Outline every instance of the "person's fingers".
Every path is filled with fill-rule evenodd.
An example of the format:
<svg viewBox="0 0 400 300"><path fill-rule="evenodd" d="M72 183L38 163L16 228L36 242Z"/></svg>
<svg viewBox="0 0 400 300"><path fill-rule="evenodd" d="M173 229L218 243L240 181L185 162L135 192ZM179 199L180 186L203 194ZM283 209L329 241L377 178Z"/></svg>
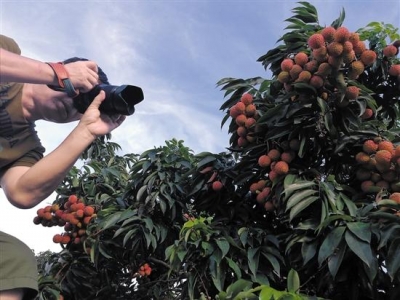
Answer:
<svg viewBox="0 0 400 300"><path fill-rule="evenodd" d="M102 89L99 93L93 100L89 107L92 107L98 109L103 101L104 101L105 97L105 93Z"/></svg>
<svg viewBox="0 0 400 300"><path fill-rule="evenodd" d="M98 72L98 67L96 63L92 61L85 61L86 64L88 68L92 70L97 74Z"/></svg>

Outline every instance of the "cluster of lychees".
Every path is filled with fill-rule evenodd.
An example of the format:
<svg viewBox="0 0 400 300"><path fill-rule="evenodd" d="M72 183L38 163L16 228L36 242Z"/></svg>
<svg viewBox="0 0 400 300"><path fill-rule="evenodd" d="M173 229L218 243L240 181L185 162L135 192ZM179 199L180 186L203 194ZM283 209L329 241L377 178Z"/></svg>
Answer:
<svg viewBox="0 0 400 300"><path fill-rule="evenodd" d="M264 208L268 211L273 210L275 206L270 196L271 194L271 188L267 182L273 182L281 176L288 174L290 167L290 163L296 158L300 143L298 139L293 139L288 142L288 146L283 149L273 148L268 151L268 153L261 155L258 160L258 164L261 168L268 169L267 180L260 180L254 183L250 187L250 192L256 195L256 199L259 203L264 205Z"/></svg>
<svg viewBox="0 0 400 300"><path fill-rule="evenodd" d="M152 270L152 269L148 263L146 263L141 266L140 267L138 271L138 274L141 276L149 276L151 274Z"/></svg>
<svg viewBox="0 0 400 300"><path fill-rule="evenodd" d="M332 71L340 68L349 79L356 79L363 73L365 69L373 64L377 58L377 52L367 49L365 42L360 40L358 33L349 31L346 27L342 27L336 28L329 26L310 36L308 40L308 45L310 49L310 56L305 52L300 52L283 60L281 64L281 71L278 75L277 80L284 84L285 89L289 91L293 88L293 83L300 82L307 83L314 87L318 90L324 86L327 79L332 73ZM389 58L394 57L398 54L399 40L392 45L386 46L383 51L383 55ZM347 100L353 100L357 98L359 93L359 88L352 86L348 86L346 93ZM400 65L391 65L388 73L393 76L400 76ZM328 94L321 89L320 95L324 100L328 100ZM372 116L370 109L363 118L368 118Z"/></svg>
<svg viewBox="0 0 400 300"><path fill-rule="evenodd" d="M355 158L360 167L358 169L356 175L357 179L361 181L361 188L364 193L375 193L380 191L383 189L391 193L400 192L400 185L399 181L400 173L400 145L394 146L392 142L379 138L364 140L363 146L363 150L356 154Z"/></svg>
<svg viewBox="0 0 400 300"><path fill-rule="evenodd" d="M256 123L257 115L257 111L256 106L253 102L253 96L249 93L244 93L239 102L232 106L229 111L230 115L235 121L238 127L237 130L238 139L237 143L239 147L243 147L255 141L254 132Z"/></svg>
<svg viewBox="0 0 400 300"><path fill-rule="evenodd" d="M53 242L63 244L65 245L70 243L77 244L83 243L87 237L86 230L87 226L96 215L94 206L86 205L75 195L70 195L66 203L61 207L57 204L38 209L33 221L36 225L41 224L44 226L64 226L64 232L61 234L55 234L53 237Z"/></svg>

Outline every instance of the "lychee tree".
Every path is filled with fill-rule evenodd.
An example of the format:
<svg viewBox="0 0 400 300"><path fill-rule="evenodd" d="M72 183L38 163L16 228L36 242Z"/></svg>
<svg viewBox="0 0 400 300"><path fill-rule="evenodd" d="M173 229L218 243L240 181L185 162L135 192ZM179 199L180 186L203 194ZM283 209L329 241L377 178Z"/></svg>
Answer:
<svg viewBox="0 0 400 300"><path fill-rule="evenodd" d="M165 146L150 149L141 154L118 155L119 146L105 139L98 140L84 153L85 164L79 169L74 167L57 190L58 197L53 204L39 209L34 222L46 226L63 226L63 232L53 237L55 242L60 243L62 251L51 256L41 269L41 299L101 299L317 299L398 299L400 295L400 181L399 111L400 87L399 35L393 25L375 22L355 31L344 26L345 11L328 26L320 25L315 7L307 2L299 2L277 47L257 59L272 75L270 80L258 77L248 79L226 78L218 82L227 99L220 108L225 114L221 126L227 126L230 137L228 151L216 154L208 152L195 154L179 140L167 141Z"/></svg>

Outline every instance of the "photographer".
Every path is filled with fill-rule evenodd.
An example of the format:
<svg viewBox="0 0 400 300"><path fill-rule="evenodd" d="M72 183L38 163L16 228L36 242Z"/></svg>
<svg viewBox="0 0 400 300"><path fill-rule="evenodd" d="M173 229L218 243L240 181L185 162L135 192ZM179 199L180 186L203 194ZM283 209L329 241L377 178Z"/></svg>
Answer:
<svg viewBox="0 0 400 300"><path fill-rule="evenodd" d="M98 109L105 98L104 90L98 93L82 115L74 107L72 98L62 91L56 91L54 87L71 89L77 94L91 91L99 82L107 83L107 77L92 61L79 61L66 64L51 65L20 56L20 49L13 39L0 35L0 184L8 200L16 207L25 209L34 207L49 196L58 186L84 150L98 137L109 133L120 125L125 119L124 115L103 113ZM17 239L0 231L0 300L21 299L33 299L38 292L36 261L33 253L27 246ZM79 120L78 124L55 150L43 157L45 150L41 144L35 129L35 123L38 119L58 123L64 123Z"/></svg>

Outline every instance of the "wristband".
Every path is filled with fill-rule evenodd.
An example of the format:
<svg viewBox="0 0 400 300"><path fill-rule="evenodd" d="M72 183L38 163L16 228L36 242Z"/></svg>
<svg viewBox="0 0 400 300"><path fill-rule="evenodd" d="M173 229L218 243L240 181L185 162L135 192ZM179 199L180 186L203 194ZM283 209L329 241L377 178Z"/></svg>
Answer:
<svg viewBox="0 0 400 300"><path fill-rule="evenodd" d="M76 97L79 93L79 91L75 90L74 86L73 86L71 81L70 81L68 72L65 67L63 63L59 62L55 63L47 63L53 70L57 78L59 86L47 85L52 89L58 91L66 92L68 96L72 98Z"/></svg>

